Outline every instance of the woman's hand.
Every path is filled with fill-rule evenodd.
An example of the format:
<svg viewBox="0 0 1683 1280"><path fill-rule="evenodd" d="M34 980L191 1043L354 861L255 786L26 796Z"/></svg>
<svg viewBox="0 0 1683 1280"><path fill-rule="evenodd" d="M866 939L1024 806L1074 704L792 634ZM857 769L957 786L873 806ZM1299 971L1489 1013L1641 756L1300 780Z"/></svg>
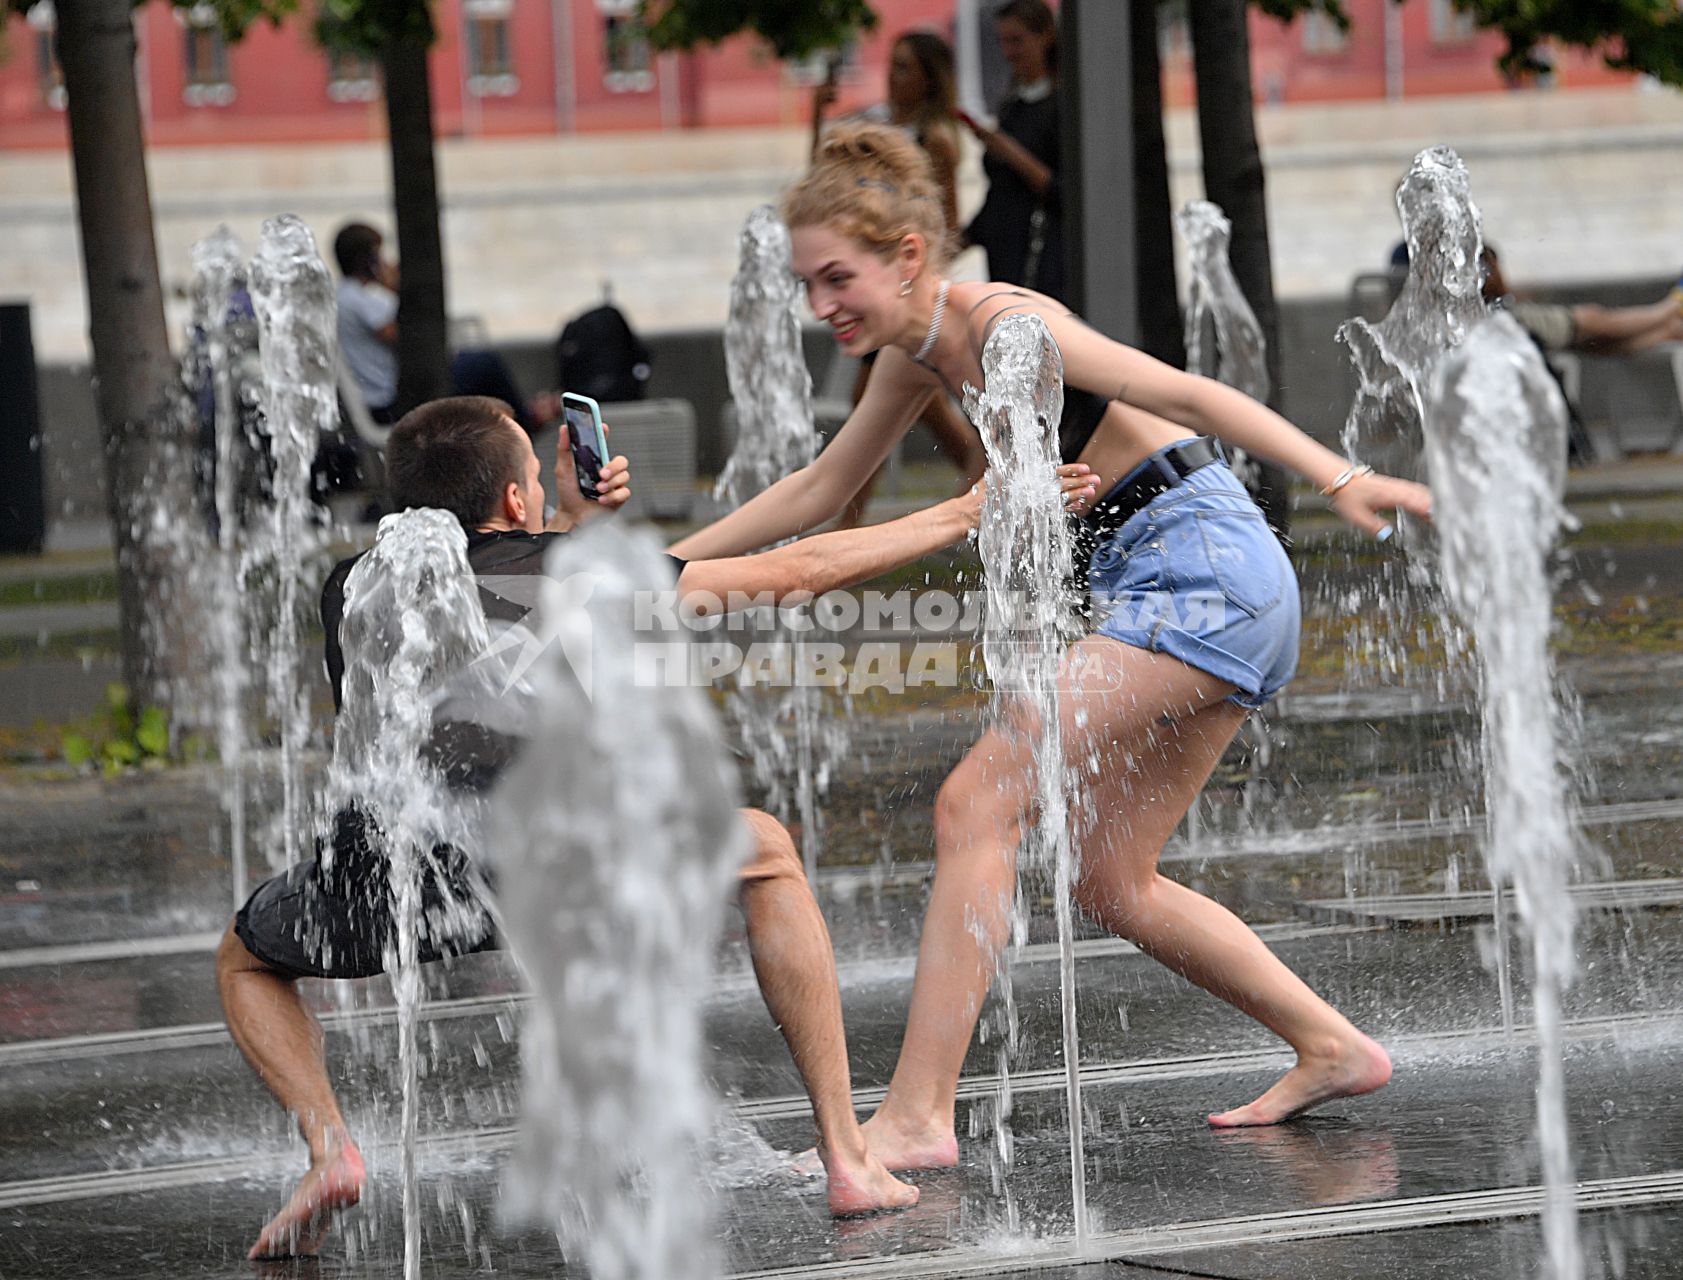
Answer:
<svg viewBox="0 0 1683 1280"><path fill-rule="evenodd" d="M964 522L966 538L973 535L979 527L986 490L986 481L983 479L970 486L965 492L950 500L954 510Z"/></svg>
<svg viewBox="0 0 1683 1280"><path fill-rule="evenodd" d="M1065 463L1056 468L1065 511L1072 514L1086 514L1096 499L1096 489L1097 479L1088 465L1080 463Z"/></svg>
<svg viewBox="0 0 1683 1280"><path fill-rule="evenodd" d="M1392 537L1393 525L1379 514L1383 511L1402 510L1430 522L1432 511L1432 495L1427 486L1414 482L1371 472L1354 476L1332 496L1331 505L1347 521L1382 541Z"/></svg>

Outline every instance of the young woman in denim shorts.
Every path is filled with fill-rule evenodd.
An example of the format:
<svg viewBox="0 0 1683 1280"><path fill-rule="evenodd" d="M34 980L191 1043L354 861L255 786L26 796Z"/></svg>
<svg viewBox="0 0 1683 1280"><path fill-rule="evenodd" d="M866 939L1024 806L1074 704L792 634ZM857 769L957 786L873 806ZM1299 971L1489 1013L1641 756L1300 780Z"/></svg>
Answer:
<svg viewBox="0 0 1683 1280"><path fill-rule="evenodd" d="M1387 1054L1314 993L1226 908L1158 874L1158 856L1249 712L1275 695L1293 675L1299 633L1298 592L1291 566L1254 504L1221 459L1215 437L1283 465L1317 485L1346 520L1377 537L1389 537L1388 509L1429 517L1430 493L1420 485L1374 474L1329 451L1241 392L1174 369L1096 333L1047 297L1008 286L950 282L941 277L942 212L921 155L898 135L875 126L834 129L809 173L784 200L795 262L813 309L849 356L880 350L860 405L817 460L672 549L689 560L737 554L814 528L832 517L896 445L930 396L984 381L979 352L993 324L1008 312L1040 315L1062 351L1066 385L1062 474L1091 476L1073 505L1089 518L1093 632L1071 647L1062 672L1062 735L1069 759L1082 762L1089 789L1079 807L1077 900L1088 916L1282 1036L1297 1053L1296 1066L1252 1103L1209 1117L1216 1126L1273 1124L1329 1099L1379 1089L1392 1072ZM873 1151L893 1169L955 1164L954 1103L961 1067L1006 934L1016 852L1035 794L1031 747L1021 736L989 729L943 785L936 805L936 873L923 932L906 1035L886 1100L865 1128Z"/></svg>

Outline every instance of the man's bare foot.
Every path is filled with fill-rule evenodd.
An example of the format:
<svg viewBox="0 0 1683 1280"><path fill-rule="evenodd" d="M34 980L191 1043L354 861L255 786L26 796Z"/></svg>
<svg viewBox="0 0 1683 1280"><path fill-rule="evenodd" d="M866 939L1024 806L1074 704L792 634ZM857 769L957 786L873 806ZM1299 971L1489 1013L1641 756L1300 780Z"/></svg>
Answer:
<svg viewBox="0 0 1683 1280"><path fill-rule="evenodd" d="M1358 1032L1356 1039L1322 1056L1299 1056L1298 1064L1256 1100L1247 1105L1207 1117L1211 1126L1232 1127L1277 1124L1331 1099L1361 1095L1381 1088L1391 1079L1392 1065L1383 1047Z"/></svg>
<svg viewBox="0 0 1683 1280"><path fill-rule="evenodd" d="M265 1226L248 1254L250 1259L313 1255L317 1252L330 1215L335 1210L352 1206L358 1202L366 1181L364 1162L356 1146L347 1140L340 1143L322 1163L312 1165L298 1185L285 1207Z"/></svg>
<svg viewBox="0 0 1683 1280"><path fill-rule="evenodd" d="M861 1125L871 1154L888 1169L896 1171L955 1167L958 1162L958 1147L951 1125L908 1129L886 1118L880 1112Z"/></svg>
<svg viewBox="0 0 1683 1280"><path fill-rule="evenodd" d="M829 1147L821 1146L818 1150L827 1178L827 1197L831 1215L842 1217L906 1208L916 1203L919 1197L918 1189L895 1178L874 1155L865 1149L844 1156Z"/></svg>

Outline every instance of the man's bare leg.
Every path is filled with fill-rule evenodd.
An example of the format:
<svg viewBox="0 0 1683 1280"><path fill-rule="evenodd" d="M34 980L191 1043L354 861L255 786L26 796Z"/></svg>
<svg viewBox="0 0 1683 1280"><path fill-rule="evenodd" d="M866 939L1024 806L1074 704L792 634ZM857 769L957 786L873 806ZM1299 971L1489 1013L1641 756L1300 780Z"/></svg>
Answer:
<svg viewBox="0 0 1683 1280"><path fill-rule="evenodd" d="M358 1203L366 1180L363 1158L346 1127L326 1072L322 1029L299 998L295 981L270 968L253 956L230 926L217 952L217 979L226 1021L235 1043L271 1093L294 1116L309 1150L310 1167L287 1203L264 1228L247 1256L257 1258L315 1254L332 1211Z"/></svg>
<svg viewBox="0 0 1683 1280"><path fill-rule="evenodd" d="M755 855L741 873L740 898L755 970L766 1004L785 1038L812 1103L818 1135L818 1153L827 1174L829 1208L837 1216L910 1206L919 1198L917 1189L894 1178L868 1150L853 1107L840 998L831 940L793 842L780 823L761 811L742 811L755 843Z"/></svg>

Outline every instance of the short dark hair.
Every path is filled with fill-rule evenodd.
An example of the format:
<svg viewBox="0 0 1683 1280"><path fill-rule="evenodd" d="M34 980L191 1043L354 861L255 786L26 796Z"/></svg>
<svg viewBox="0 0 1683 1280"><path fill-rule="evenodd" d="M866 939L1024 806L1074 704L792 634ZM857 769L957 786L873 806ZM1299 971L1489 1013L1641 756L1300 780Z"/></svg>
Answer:
<svg viewBox="0 0 1683 1280"><path fill-rule="evenodd" d="M424 507L449 511L469 532L497 516L500 499L509 483L522 483L523 452L517 433L521 432L508 403L483 395L440 398L413 409L396 424L386 442L386 466L391 504L396 511Z"/></svg>
<svg viewBox="0 0 1683 1280"><path fill-rule="evenodd" d="M376 229L366 224L352 222L341 227L335 236L334 251L341 273L347 277L371 276L378 264L383 238Z"/></svg>

